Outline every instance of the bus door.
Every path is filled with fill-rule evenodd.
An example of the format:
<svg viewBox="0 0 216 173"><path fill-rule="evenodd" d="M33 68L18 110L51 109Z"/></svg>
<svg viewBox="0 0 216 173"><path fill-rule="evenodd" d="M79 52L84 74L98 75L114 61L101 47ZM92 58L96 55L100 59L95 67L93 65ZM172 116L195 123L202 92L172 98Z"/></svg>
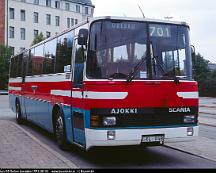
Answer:
<svg viewBox="0 0 216 173"><path fill-rule="evenodd" d="M84 147L85 147L85 134L84 119L83 100L83 79L84 59L84 47L77 44L77 39L76 39L74 44L74 55L75 59L73 60L74 64L73 80L72 91L72 116L73 136L73 141L78 144Z"/></svg>

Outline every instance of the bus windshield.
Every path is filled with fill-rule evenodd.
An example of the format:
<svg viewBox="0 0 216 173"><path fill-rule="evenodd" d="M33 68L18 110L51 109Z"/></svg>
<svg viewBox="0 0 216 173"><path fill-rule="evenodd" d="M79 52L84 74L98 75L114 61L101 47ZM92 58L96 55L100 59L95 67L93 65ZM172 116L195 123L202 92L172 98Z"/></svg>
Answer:
<svg viewBox="0 0 216 173"><path fill-rule="evenodd" d="M173 79L177 76L183 79L192 79L191 64L191 53L189 41L189 28L186 26L162 23L144 22L113 20L102 20L92 23L90 30L90 37L87 61L87 77L91 79L126 79L131 72L135 71L133 78L138 80L161 79ZM135 69L141 60L144 62L138 69Z"/></svg>

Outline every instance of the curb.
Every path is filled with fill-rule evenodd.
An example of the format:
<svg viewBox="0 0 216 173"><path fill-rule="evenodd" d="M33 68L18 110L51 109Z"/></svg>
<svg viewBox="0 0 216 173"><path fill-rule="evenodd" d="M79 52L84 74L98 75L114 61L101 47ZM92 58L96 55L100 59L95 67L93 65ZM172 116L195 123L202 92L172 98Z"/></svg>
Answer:
<svg viewBox="0 0 216 173"><path fill-rule="evenodd" d="M38 143L38 144L44 148L49 152L54 155L64 163L70 168L75 169L79 168L78 166L73 163L69 160L64 157L60 154L52 149L47 145L43 143L34 136L18 125L16 123L12 122L13 124L14 125L22 131L27 135L33 140Z"/></svg>

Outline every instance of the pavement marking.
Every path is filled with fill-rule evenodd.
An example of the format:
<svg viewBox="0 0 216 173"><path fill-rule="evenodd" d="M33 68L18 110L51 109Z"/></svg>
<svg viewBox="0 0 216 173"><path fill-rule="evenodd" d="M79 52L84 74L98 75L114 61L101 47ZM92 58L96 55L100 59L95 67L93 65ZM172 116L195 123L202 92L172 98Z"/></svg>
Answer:
<svg viewBox="0 0 216 173"><path fill-rule="evenodd" d="M21 130L26 134L32 139L48 151L52 154L54 155L64 163L70 168L76 169L74 168L79 168L79 167L63 156L57 152L55 151L47 145L42 142L30 133L28 132L24 129L18 125L16 123L12 122L15 126Z"/></svg>

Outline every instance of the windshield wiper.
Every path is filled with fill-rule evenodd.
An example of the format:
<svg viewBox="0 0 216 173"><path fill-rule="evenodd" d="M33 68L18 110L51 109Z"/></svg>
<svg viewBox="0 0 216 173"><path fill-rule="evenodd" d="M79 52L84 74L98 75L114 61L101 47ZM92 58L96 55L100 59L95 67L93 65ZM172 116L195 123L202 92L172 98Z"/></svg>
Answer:
<svg viewBox="0 0 216 173"><path fill-rule="evenodd" d="M147 56L146 56L142 58L135 67L131 70L127 76L127 81L126 82L128 83L132 81L137 73L140 67L146 62L147 58Z"/></svg>
<svg viewBox="0 0 216 173"><path fill-rule="evenodd" d="M175 73L176 68L174 67L172 70L165 73L165 71L163 67L164 66L163 62L160 62L155 56L154 59L156 59L157 65L159 65L160 69L163 74L163 77L169 77L167 78L172 77L174 78L174 82L177 84L179 84L179 79L182 77L180 76L176 76L176 71ZM170 73L171 71L171 75Z"/></svg>
<svg viewBox="0 0 216 173"><path fill-rule="evenodd" d="M160 61L157 57L158 56L154 56L153 58L156 62L157 67L160 67L157 69L161 69L160 70L164 75L165 72L164 67L164 63Z"/></svg>

